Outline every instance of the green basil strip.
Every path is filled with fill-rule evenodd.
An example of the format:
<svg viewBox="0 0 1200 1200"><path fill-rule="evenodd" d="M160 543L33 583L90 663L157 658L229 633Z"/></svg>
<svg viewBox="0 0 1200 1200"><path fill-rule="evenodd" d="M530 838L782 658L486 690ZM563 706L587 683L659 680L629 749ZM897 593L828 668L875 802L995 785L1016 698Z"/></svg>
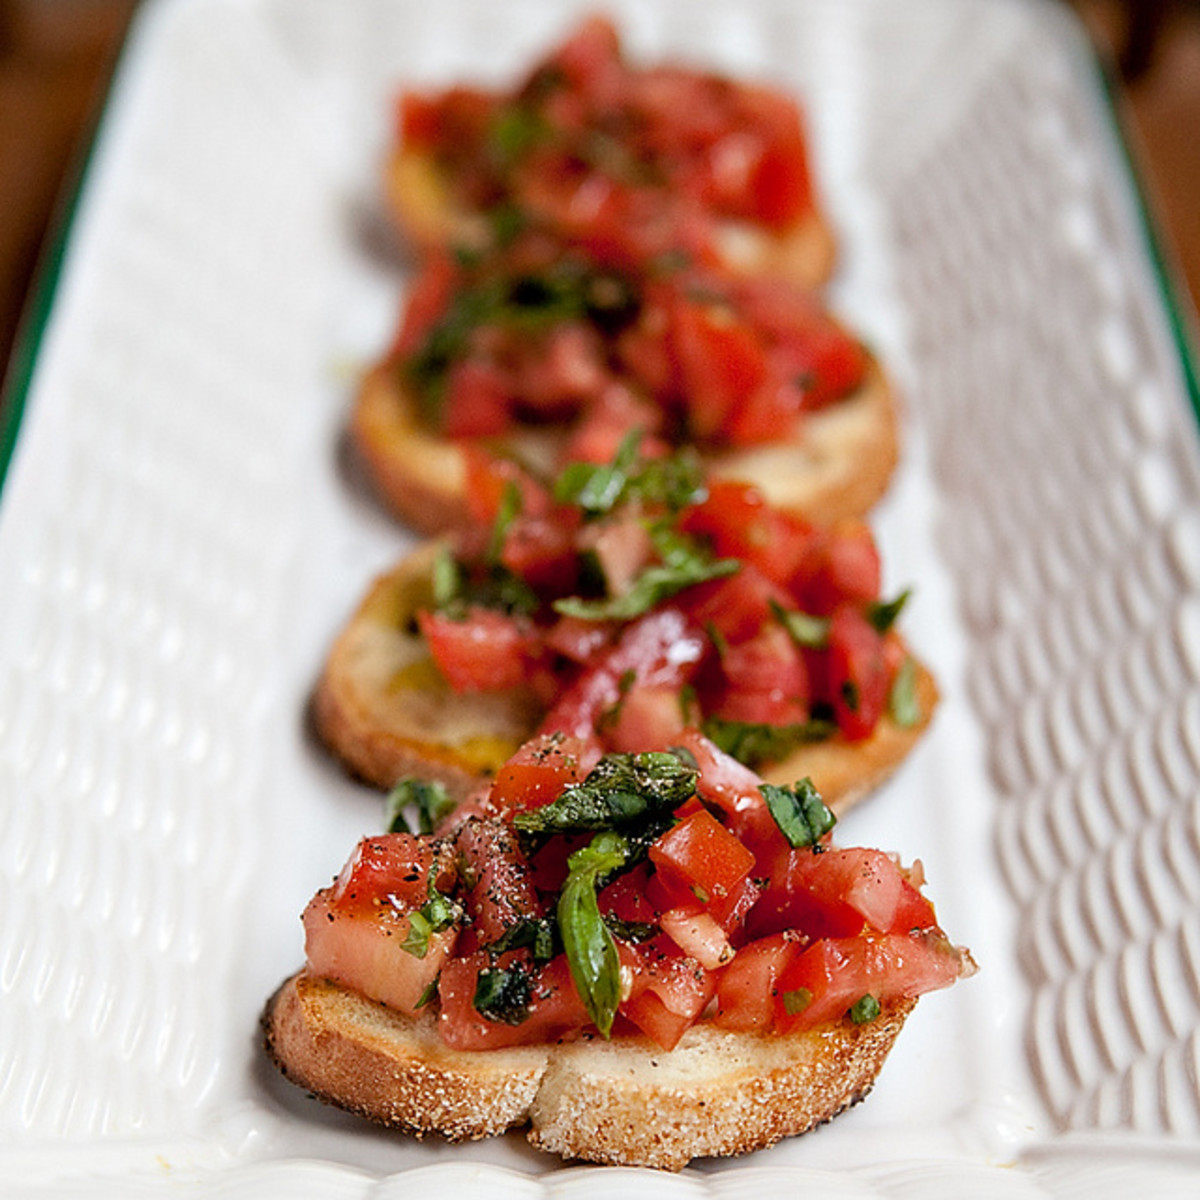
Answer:
<svg viewBox="0 0 1200 1200"><path fill-rule="evenodd" d="M783 993L782 998L785 1011L788 1015L796 1015L808 1007L812 1000L812 993L808 988L801 987Z"/></svg>
<svg viewBox="0 0 1200 1200"><path fill-rule="evenodd" d="M829 617L823 617L784 608L776 600L771 600L770 605L774 616L795 643L801 647L813 649L823 649L827 647L830 622Z"/></svg>
<svg viewBox="0 0 1200 1200"><path fill-rule="evenodd" d="M911 595L911 589L906 589L889 602L879 601L869 605L866 612L867 619L880 634L886 633L892 628L909 599Z"/></svg>
<svg viewBox="0 0 1200 1200"><path fill-rule="evenodd" d="M908 656L901 665L890 689L888 700L888 712L893 722L902 729L913 728L919 724L923 715L917 692L917 671L916 662Z"/></svg>
<svg viewBox="0 0 1200 1200"><path fill-rule="evenodd" d="M455 807L455 802L441 782L411 778L406 778L399 781L388 794L385 801L385 829L391 833L412 831L404 815L404 809L416 807L419 833L431 834L436 827Z"/></svg>
<svg viewBox="0 0 1200 1200"><path fill-rule="evenodd" d="M613 832L601 832L588 845L574 852L568 860L568 875L560 894L557 909L559 927L572 979L590 1017L602 1035L609 1038L620 998L620 963L615 941L600 913L597 898L598 881L604 876L620 869L626 862L629 847L625 838Z"/></svg>
<svg viewBox="0 0 1200 1200"><path fill-rule="evenodd" d="M528 971L521 967L515 966L511 968L484 967L478 974L473 999L473 1006L481 1015L490 1020L512 1025L521 1024L528 1016L532 993L532 987Z"/></svg>
<svg viewBox="0 0 1200 1200"><path fill-rule="evenodd" d="M565 833L609 830L641 824L671 813L694 795L698 770L684 763L676 754L667 752L649 752L635 755L606 754L582 782L566 786L557 798L548 805L515 814L512 824L523 833Z"/></svg>
<svg viewBox="0 0 1200 1200"><path fill-rule="evenodd" d="M805 722L780 726L732 721L709 716L702 724L703 733L721 749L748 766L755 768L763 763L779 761L797 747L828 739L837 732L836 723L815 717Z"/></svg>
<svg viewBox="0 0 1200 1200"><path fill-rule="evenodd" d="M633 582L628 591L619 596L595 600L569 597L556 601L553 608L561 614L588 620L629 620L644 614L661 602L690 586L736 573L742 564L736 559L706 560L698 556L673 564L656 564L646 568Z"/></svg>
<svg viewBox="0 0 1200 1200"><path fill-rule="evenodd" d="M765 783L759 786L771 814L790 846L797 848L815 845L836 824L836 817L826 805L810 779L806 778L797 783L793 789Z"/></svg>

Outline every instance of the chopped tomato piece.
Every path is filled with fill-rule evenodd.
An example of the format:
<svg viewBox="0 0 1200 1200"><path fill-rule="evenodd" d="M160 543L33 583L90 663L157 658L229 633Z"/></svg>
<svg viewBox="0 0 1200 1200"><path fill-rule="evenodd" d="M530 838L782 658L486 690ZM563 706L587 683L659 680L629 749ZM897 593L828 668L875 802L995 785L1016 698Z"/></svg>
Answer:
<svg viewBox="0 0 1200 1200"><path fill-rule="evenodd" d="M890 677L884 639L857 608L843 607L835 612L830 622L828 661L828 699L832 704L840 731L849 741L865 738L873 732L886 708Z"/></svg>
<svg viewBox="0 0 1200 1200"><path fill-rule="evenodd" d="M495 691L519 687L527 676L526 658L537 651L537 637L516 619L490 609L473 606L462 620L456 620L440 613L422 610L417 615L418 624L437 667L452 689L457 692Z"/></svg>
<svg viewBox="0 0 1200 1200"><path fill-rule="evenodd" d="M635 1024L645 1034L665 1049L672 1049L709 1003L715 991L715 977L694 959L667 953L655 944L639 947L640 968L634 978L630 995L620 1005L620 1013Z"/></svg>
<svg viewBox="0 0 1200 1200"><path fill-rule="evenodd" d="M737 1031L767 1031L775 1022L777 984L782 973L803 948L804 944L798 937L781 933L752 941L741 947L734 958L717 977L717 1010L713 1020L719 1027Z"/></svg>
<svg viewBox="0 0 1200 1200"><path fill-rule="evenodd" d="M485 361L466 359L450 365L447 373L445 395L441 410L442 431L448 438L470 438L498 436L509 430L512 418L508 381L500 369Z"/></svg>
<svg viewBox="0 0 1200 1200"><path fill-rule="evenodd" d="M829 615L842 603L871 601L878 598L881 584L881 566L878 551L869 527L862 522L847 522L814 536L810 552L803 560L791 583L791 588L802 610L816 614Z"/></svg>
<svg viewBox="0 0 1200 1200"><path fill-rule="evenodd" d="M738 889L754 867L754 855L725 827L705 809L700 809L661 835L650 847L649 856L660 872L681 882L703 903L728 897Z"/></svg>
<svg viewBox="0 0 1200 1200"><path fill-rule="evenodd" d="M553 734L538 736L524 744L497 772L491 787L490 800L503 815L540 807L554 801L565 786L580 781L593 764L590 746L579 739Z"/></svg>
<svg viewBox="0 0 1200 1200"><path fill-rule="evenodd" d="M463 823L455 832L454 847L463 864L460 873L463 883L462 898L468 921L463 940L464 950L469 950L495 942L515 924L523 920L541 915L541 905L534 885L530 866L520 848L513 827L501 820L473 819Z"/></svg>

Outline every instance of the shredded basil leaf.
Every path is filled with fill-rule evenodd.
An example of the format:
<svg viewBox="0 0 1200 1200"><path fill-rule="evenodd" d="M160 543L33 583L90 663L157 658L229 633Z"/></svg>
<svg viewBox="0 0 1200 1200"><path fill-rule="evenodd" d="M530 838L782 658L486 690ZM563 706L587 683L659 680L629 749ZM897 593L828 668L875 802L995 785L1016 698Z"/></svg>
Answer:
<svg viewBox="0 0 1200 1200"><path fill-rule="evenodd" d="M827 807L810 779L806 778L790 788L765 783L758 786L774 820L791 847L798 848L816 845L822 837L834 827L836 818L832 811Z"/></svg>
<svg viewBox="0 0 1200 1200"><path fill-rule="evenodd" d="M703 722L702 729L705 735L721 749L748 766L755 768L763 763L779 761L798 746L828 739L837 732L836 723L819 718L814 718L802 723L779 725L740 722L708 716Z"/></svg>
<svg viewBox="0 0 1200 1200"><path fill-rule="evenodd" d="M458 919L460 910L453 900L431 888L429 900L419 909L409 913L409 930L400 948L417 958L423 959L428 951L429 941L433 934L441 932L451 927Z"/></svg>
<svg viewBox="0 0 1200 1200"><path fill-rule="evenodd" d="M698 771L670 752L650 752L638 754L609 754L603 758L581 783L568 784L554 801L539 808L517 813L512 824L523 833L544 834L626 829L670 818L672 812L694 794Z"/></svg>
<svg viewBox="0 0 1200 1200"><path fill-rule="evenodd" d="M532 987L528 970L519 966L509 968L485 967L478 973L472 1005L481 1015L492 1021L513 1025L521 1024L529 1016L529 1006L532 996Z"/></svg>
<svg viewBox="0 0 1200 1200"><path fill-rule="evenodd" d="M559 897L557 916L569 968L577 990L593 1022L604 1037L609 1037L620 998L620 964L614 938L600 914L597 893L602 879L626 866L629 849L626 838L607 830L596 835L589 844L574 852L568 860L568 874Z"/></svg>
<svg viewBox="0 0 1200 1200"><path fill-rule="evenodd" d="M777 601L771 599L770 603L773 614L794 642L801 647L813 649L824 649L828 644L830 622L829 618L783 608Z"/></svg>
<svg viewBox="0 0 1200 1200"><path fill-rule="evenodd" d="M404 813L405 808L416 807L419 833L430 834L455 807L455 802L443 784L437 781L412 778L404 778L397 783L388 794L385 801L386 810L385 827L388 832L412 832Z"/></svg>
<svg viewBox="0 0 1200 1200"><path fill-rule="evenodd" d="M812 1000L812 993L808 988L801 987L783 993L782 999L785 1012L789 1015L796 1015L808 1007Z"/></svg>
<svg viewBox="0 0 1200 1200"><path fill-rule="evenodd" d="M906 589L889 602L878 601L871 604L867 607L866 616L871 625L881 634L887 633L893 626L911 596L911 589Z"/></svg>
<svg viewBox="0 0 1200 1200"><path fill-rule="evenodd" d="M519 920L507 929L501 937L486 947L495 956L519 948L529 948L536 962L548 962L562 949L556 919L552 917L527 917Z"/></svg>
<svg viewBox="0 0 1200 1200"><path fill-rule="evenodd" d="M888 700L888 712L893 722L902 729L915 728L920 722L923 715L917 691L917 673L916 662L908 656L901 665L890 689Z"/></svg>

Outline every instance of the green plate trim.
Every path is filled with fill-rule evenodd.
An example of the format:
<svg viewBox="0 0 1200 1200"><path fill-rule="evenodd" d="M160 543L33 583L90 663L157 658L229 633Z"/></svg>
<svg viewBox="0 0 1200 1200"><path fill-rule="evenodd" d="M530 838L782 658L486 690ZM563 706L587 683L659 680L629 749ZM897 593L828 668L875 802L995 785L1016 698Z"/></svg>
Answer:
<svg viewBox="0 0 1200 1200"><path fill-rule="evenodd" d="M1189 295L1180 281L1178 266L1168 256L1132 146L1132 139L1120 96L1120 85L1113 66L1103 60L1099 54L1093 53L1091 57L1100 93L1109 111L1117 145L1125 166L1144 240L1177 351L1184 382L1195 417L1200 425L1200 371L1198 367L1196 319Z"/></svg>
<svg viewBox="0 0 1200 1200"><path fill-rule="evenodd" d="M91 116L77 161L70 169L69 180L51 218L35 270L33 283L20 320L8 369L0 394L0 497L12 461L38 357L58 292L68 245L88 178L91 173L100 129L108 113L115 83L128 48L129 30L128 24L119 39L118 49L109 67L104 96Z"/></svg>

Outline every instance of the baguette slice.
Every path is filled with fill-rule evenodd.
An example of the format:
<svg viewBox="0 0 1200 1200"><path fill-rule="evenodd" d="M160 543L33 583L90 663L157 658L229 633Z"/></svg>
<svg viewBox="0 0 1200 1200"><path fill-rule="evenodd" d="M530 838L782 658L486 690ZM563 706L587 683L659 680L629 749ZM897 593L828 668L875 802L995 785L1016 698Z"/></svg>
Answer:
<svg viewBox="0 0 1200 1200"><path fill-rule="evenodd" d="M439 543L425 545L372 585L361 605L335 641L315 691L313 710L316 730L329 749L358 776L385 789L407 774L440 779L460 798L492 774L535 732L544 713L532 695L522 691L462 695L453 693L437 671L411 621L416 609L431 602L430 572ZM783 760L759 770L768 782L790 785L808 775L833 811L842 813L889 777L917 743L932 717L939 696L932 673L918 663L916 691L920 722L903 728L885 716L870 737L852 743L839 736L801 746Z"/></svg>
<svg viewBox="0 0 1200 1200"><path fill-rule="evenodd" d="M701 458L710 477L755 484L769 503L820 525L863 515L883 496L898 459L898 425L895 399L884 372L872 358L865 383L851 396L805 416L791 436L779 442L744 448L702 451ZM462 524L466 518L466 461L461 444L441 436L423 424L415 401L394 368L384 363L365 375L351 417L351 437L382 499L396 516L422 533L439 534ZM553 472L566 438L566 432L547 427L520 434L495 446L537 470Z"/></svg>
<svg viewBox="0 0 1200 1200"><path fill-rule="evenodd" d="M457 205L442 172L429 154L401 146L392 151L384 171L385 200L391 216L408 240L422 252L451 245L485 250L493 233L487 215ZM836 258L836 238L827 218L814 207L781 232L746 221L726 220L718 225L714 248L723 267L738 274L779 276L806 288L818 288L832 276Z"/></svg>
<svg viewBox="0 0 1200 1200"><path fill-rule="evenodd" d="M669 1053L640 1037L586 1038L566 1043L474 1052L449 1050L439 1037L434 1016L411 1019L331 982L301 972L285 982L268 1003L263 1019L267 1050L286 1076L324 1101L420 1137L433 1133L454 1141L484 1138L527 1124L531 1144L568 1159L679 1170L693 1158L742 1154L766 1147L829 1120L869 1092L915 1000L892 1002L871 1022L857 1026L847 1019L792 1035L738 1034L698 1024Z"/></svg>

